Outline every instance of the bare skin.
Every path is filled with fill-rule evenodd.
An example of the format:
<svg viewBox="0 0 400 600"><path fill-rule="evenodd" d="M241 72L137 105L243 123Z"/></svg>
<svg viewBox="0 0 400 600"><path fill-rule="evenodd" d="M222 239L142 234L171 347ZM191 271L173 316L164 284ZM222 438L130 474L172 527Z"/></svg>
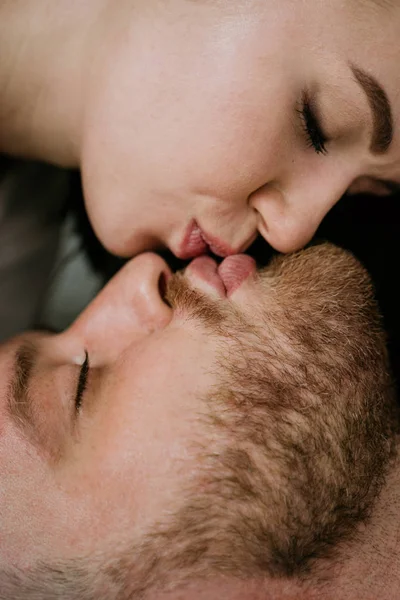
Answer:
<svg viewBox="0 0 400 600"><path fill-rule="evenodd" d="M232 347L212 333L216 322L189 312L189 305L166 304L159 281L171 275L165 262L155 254L143 254L129 262L102 291L71 328L56 336L29 333L0 347L0 462L2 466L0 494L2 538L8 542L0 546L0 570L9 565L20 565L23 574L39 560L64 559L79 556L94 556L99 549L114 548L141 535L144 527L177 505L185 478L196 471L195 437L218 452L218 432L210 440L198 421L201 394L216 384L215 362L222 344L225 356L232 355ZM293 576L270 578L262 571L259 580L236 580L230 571L199 582L193 574L189 588L162 595L152 589L148 600L338 600L376 599L395 600L400 585L399 530L400 464L393 464L368 523L359 528L357 538L343 545L333 559L320 559L303 583ZM221 278L211 276L204 257L190 264L183 275L190 288L198 292L197 305L203 297L231 315L250 315L256 321L263 315L263 326L267 328L279 313L281 302L289 314L301 313L296 299L306 284L318 293L307 300L316 313L333 298L324 279L326 299L321 304L321 274L329 270L329 256L313 255L314 270L300 264L284 284L275 282L276 274L265 272L264 279L258 277L246 256L227 259L240 270L221 271ZM15 355L28 343L35 347L30 374L16 376ZM91 371L78 409L76 405L76 387L86 350ZM354 267L354 259L336 266L334 277L339 280ZM254 338L239 319L234 330L254 343ZM346 286L340 286L333 299L346 295ZM366 306L349 295L347 305ZM325 424L319 435L329 444ZM367 345L364 334L359 342L366 352ZM10 388L19 400L10 402ZM114 596L98 595L99 600L108 600ZM374 327L362 327L363 334ZM359 377L352 385L361 385ZM196 485L196 497L202 487ZM247 365L256 359L250 356Z"/></svg>
<svg viewBox="0 0 400 600"><path fill-rule="evenodd" d="M387 193L387 182L400 183L400 83L399 4L371 2L268 0L236 0L230 3L181 0L143 0L114 2L107 0L10 1L0 1L0 82L2 93L0 108L0 148L3 152L81 168L88 214L101 241L113 252L128 256L149 249L168 247L174 254L189 258L210 248L222 256L245 250L259 233L278 250L285 252L303 246L312 236L324 216L347 189Z"/></svg>
<svg viewBox="0 0 400 600"><path fill-rule="evenodd" d="M379 598L383 600L395 600L398 596L400 585L400 562L399 558L400 536L400 530L398 517L400 506L400 465L397 459L386 485L377 503L370 523L361 529L361 542L345 550L343 564L335 570L331 594L327 598L343 598L343 600L355 600L362 597L368 600Z"/></svg>

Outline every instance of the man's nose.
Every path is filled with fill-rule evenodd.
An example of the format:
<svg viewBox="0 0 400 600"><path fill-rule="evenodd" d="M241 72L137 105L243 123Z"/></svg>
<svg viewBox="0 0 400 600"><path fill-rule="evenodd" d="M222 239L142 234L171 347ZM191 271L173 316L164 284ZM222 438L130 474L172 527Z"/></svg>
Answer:
<svg viewBox="0 0 400 600"><path fill-rule="evenodd" d="M127 263L110 281L64 335L70 343L88 351L93 366L101 366L115 359L130 345L155 331L162 329L169 323L172 317L172 309L163 301L163 291L171 272L165 261L158 254L146 253L136 257Z"/></svg>
<svg viewBox="0 0 400 600"><path fill-rule="evenodd" d="M285 253L291 252L301 248L311 240L324 217L345 192L348 184L338 181L330 185L314 185L302 186L297 188L293 185L292 189L281 189L279 185L267 184L253 193L249 200L251 207L257 212L259 233L263 236L270 245L280 252Z"/></svg>

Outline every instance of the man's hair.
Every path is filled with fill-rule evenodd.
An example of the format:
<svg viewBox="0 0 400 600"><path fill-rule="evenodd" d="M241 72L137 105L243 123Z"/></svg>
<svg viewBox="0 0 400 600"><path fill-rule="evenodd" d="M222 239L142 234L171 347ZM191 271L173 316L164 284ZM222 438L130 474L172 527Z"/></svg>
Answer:
<svg viewBox="0 0 400 600"><path fill-rule="evenodd" d="M393 452L397 420L396 404L387 359L385 338L368 274L354 258L338 248L325 245L275 259L258 281L263 290L263 305L249 307L253 317L225 312L225 307L215 303L211 326L222 336L219 360L215 370L219 382L204 400L207 407L201 418L207 432L204 447L198 449L198 471L192 480L183 483L181 505L172 513L163 516L148 533L130 547L72 563L36 566L31 572L14 572L2 577L0 598L14 599L123 600L145 598L155 590L173 590L192 582L225 575L239 579L291 578L302 582L317 581L319 565L334 559L341 545L354 539L359 524L368 518L387 474ZM175 277L169 288L169 301L179 310L181 306L208 321L213 310L209 300Z"/></svg>

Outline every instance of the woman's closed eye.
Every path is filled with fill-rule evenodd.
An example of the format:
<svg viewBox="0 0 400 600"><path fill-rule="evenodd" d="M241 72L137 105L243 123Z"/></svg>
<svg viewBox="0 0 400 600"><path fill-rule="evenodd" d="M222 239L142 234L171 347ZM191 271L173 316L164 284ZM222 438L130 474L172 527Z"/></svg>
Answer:
<svg viewBox="0 0 400 600"><path fill-rule="evenodd" d="M321 154L326 155L328 151L326 147L327 142L329 141L327 136L324 133L320 124L320 120L315 105L315 103L307 91L304 91L302 96L301 105L297 111L300 115L304 132L306 136L308 146L313 148L317 154Z"/></svg>

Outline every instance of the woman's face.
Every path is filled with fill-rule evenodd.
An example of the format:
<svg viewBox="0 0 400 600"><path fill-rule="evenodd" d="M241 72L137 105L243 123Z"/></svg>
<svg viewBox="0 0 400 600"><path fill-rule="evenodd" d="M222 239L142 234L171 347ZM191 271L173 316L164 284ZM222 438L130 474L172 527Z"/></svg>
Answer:
<svg viewBox="0 0 400 600"><path fill-rule="evenodd" d="M400 6L380 6L372 0L233 0L229 1L173 0L166 2L144 2L130 9L131 3L111 3L106 26L102 28L98 52L87 75L87 110L84 116L82 144L82 171L88 211L97 235L111 251L128 256L149 248L168 247L177 257L188 258L209 250L221 255L244 251L259 233L279 251L290 251L307 243L323 218L346 190L387 191L385 181L400 182Z"/></svg>

